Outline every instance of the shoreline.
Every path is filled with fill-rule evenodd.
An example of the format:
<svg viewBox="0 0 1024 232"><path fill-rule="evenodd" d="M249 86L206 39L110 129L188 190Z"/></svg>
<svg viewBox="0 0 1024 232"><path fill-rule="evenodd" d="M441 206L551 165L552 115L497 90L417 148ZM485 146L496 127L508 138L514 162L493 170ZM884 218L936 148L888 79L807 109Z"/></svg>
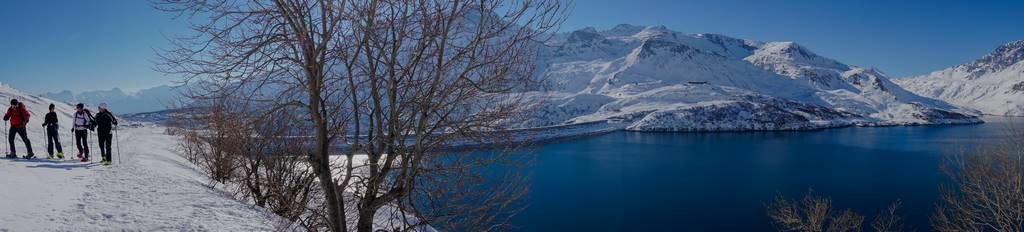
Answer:
<svg viewBox="0 0 1024 232"><path fill-rule="evenodd" d="M516 141L493 143L463 144L446 146L441 150L450 151L460 151L476 149L489 149L498 148L502 146L513 146L530 147L562 141L570 140L619 132L654 133L753 133L776 132L804 132L857 127L863 128L880 127L918 127L941 126L954 126L983 124L988 123L982 118L987 117L998 117L1015 118L1015 116L1005 116L981 115L985 117L978 117L976 121L933 123L928 124L922 123L856 123L846 124L824 125L820 127L789 129L743 130L687 130L673 131L669 130L659 131L632 130L626 129L629 122L625 122L615 123L608 127L618 127L616 128L607 128L604 130L584 131L579 133L566 133L553 135L538 139L520 139ZM592 121L572 124L527 128L515 129L504 131L501 133L527 131L540 133L563 129L568 127L609 124L613 124L607 121Z"/></svg>

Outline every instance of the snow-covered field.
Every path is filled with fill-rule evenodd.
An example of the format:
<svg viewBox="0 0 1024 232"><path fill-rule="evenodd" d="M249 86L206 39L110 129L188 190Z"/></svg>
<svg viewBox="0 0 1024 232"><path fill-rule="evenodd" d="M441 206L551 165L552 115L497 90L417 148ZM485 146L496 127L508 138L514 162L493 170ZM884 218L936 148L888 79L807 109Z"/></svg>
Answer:
<svg viewBox="0 0 1024 232"><path fill-rule="evenodd" d="M279 231L284 225L277 216L234 199L225 192L207 187L208 179L186 160L174 151L175 138L164 134L161 127L148 126L119 131L121 158L119 163L115 153L115 165L101 167L97 162L83 163L70 160L52 161L43 159L27 160L0 159L0 231ZM65 145L66 151L70 151L71 146Z"/></svg>

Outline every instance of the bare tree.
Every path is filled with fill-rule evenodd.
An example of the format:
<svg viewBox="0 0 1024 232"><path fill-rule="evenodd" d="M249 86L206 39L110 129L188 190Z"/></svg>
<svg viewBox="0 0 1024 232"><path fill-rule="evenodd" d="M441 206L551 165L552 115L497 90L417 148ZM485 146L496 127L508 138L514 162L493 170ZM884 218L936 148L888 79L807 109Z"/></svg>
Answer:
<svg viewBox="0 0 1024 232"><path fill-rule="evenodd" d="M1024 160L1024 145L1014 139L1020 139L1021 132L1013 131L1007 140L997 141L995 145L978 148L972 152L966 152L948 158L942 169L954 182L940 187L940 197L931 219L933 229L937 231L1024 231Z"/></svg>
<svg viewBox="0 0 1024 232"><path fill-rule="evenodd" d="M263 108L264 118L300 112L297 125L304 134L295 137L312 139L310 152L305 153L320 186L328 230L335 231L373 231L380 210L399 215L399 230L413 229L424 224L457 225L476 230L501 230L515 199L522 196L524 185L516 182L492 188L510 191L473 195L462 191L489 187L483 183L480 167L509 160L503 155L454 154L445 147L459 144L502 141L503 131L524 114L527 104L515 92L530 89L536 81L533 75L536 50L564 18L566 3L558 0L450 0L443 1L323 0L161 0L155 6L195 21L192 35L175 39L174 48L161 53L160 71L182 77L181 82L198 88L189 97L201 100L226 99ZM344 156L332 163L331 151Z"/></svg>

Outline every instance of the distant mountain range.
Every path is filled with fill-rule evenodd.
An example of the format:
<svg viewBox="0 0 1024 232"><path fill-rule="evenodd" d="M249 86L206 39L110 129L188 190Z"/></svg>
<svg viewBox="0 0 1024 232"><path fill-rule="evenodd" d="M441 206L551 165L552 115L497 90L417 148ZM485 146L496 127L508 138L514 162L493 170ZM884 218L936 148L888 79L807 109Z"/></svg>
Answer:
<svg viewBox="0 0 1024 232"><path fill-rule="evenodd" d="M609 120L626 122L626 129L644 131L721 131L744 130L794 130L856 125L891 125L969 123L979 122L975 111L912 93L895 84L883 73L874 69L848 65L816 54L794 42L764 42L734 38L716 34L686 34L670 30L662 26L620 25L607 30L588 28L559 35L542 50L538 72L550 83L550 90L526 93L539 101L537 117L523 124L537 126Z"/></svg>
<svg viewBox="0 0 1024 232"><path fill-rule="evenodd" d="M121 114L159 111L167 109L171 105L176 103L180 96L179 91L174 87L167 85L163 85L155 87L141 90L134 92L126 92L117 87L110 90L102 90L79 92L78 93L68 90L52 93L46 93L41 96L71 104L84 103L91 106L95 106L101 103L106 103L110 105L111 111Z"/></svg>
<svg viewBox="0 0 1024 232"><path fill-rule="evenodd" d="M1024 116L1024 40L1016 40L1000 46L990 53L971 62L954 66L925 75L896 80L907 89L919 94L940 99L969 108L980 110L986 114L1014 116Z"/></svg>

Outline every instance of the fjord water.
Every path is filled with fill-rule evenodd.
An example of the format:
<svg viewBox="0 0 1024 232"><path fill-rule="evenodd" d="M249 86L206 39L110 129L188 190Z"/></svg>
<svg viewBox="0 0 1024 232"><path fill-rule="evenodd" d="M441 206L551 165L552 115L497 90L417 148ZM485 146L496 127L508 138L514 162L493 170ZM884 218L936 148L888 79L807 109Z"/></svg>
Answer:
<svg viewBox="0 0 1024 232"><path fill-rule="evenodd" d="M835 207L850 208L866 216L866 225L881 210L897 198L904 202L902 212L910 228L929 230L928 219L938 194L938 185L949 180L938 168L944 159L974 146L995 144L1010 139L1024 142L1024 138L1011 135L1012 130L1024 131L1024 118L987 117L985 124L963 125L891 127L856 127L794 132L690 133L656 133L620 132L548 144L536 151L537 163L531 168L533 187L528 199L529 207L513 221L523 231L774 231L763 206L780 193L792 198L800 197L811 189L816 194L830 196Z"/></svg>

